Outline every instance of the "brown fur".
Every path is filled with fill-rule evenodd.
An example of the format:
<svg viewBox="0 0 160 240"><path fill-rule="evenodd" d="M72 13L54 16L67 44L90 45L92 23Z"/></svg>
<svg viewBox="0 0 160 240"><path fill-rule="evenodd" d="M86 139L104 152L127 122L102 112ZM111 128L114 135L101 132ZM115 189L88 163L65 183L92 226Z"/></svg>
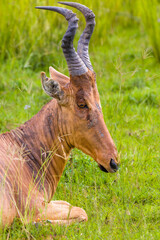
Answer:
<svg viewBox="0 0 160 240"><path fill-rule="evenodd" d="M92 157L101 165L110 172L113 172L110 165L111 158L117 162L117 152L116 148L104 122L100 104L98 91L96 85L95 76L91 71L79 77L65 77L50 67L51 76L53 80L57 82L64 91L65 105L58 101L53 99L47 104L35 116L15 130L0 135L0 194L0 203L2 214L2 225L11 224L13 220L16 216L26 221L31 221L30 213L32 212L32 221L51 220L53 224L56 223L68 224L74 221L82 221L87 220L87 215L83 209L71 206L70 204L63 201L51 201L56 189L57 185L65 167L69 155L72 148L76 147Z"/></svg>

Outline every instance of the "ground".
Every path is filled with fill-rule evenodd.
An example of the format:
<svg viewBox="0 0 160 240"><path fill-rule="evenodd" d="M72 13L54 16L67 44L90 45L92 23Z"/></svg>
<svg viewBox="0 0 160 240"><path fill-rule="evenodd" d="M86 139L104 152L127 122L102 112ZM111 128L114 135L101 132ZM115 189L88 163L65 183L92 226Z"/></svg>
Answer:
<svg viewBox="0 0 160 240"><path fill-rule="evenodd" d="M134 26L118 27L107 36L107 42L95 46L91 45L91 58L97 77L97 83L101 99L104 117L107 126L116 144L121 160L121 164L118 172L114 174L107 174L102 172L91 158L85 155L78 150L73 150L72 160L69 160L59 184L54 199L59 200L65 200L76 206L84 208L88 215L88 222L69 226L56 226L52 227L48 222L43 225L36 225L30 224L24 227L20 220L15 220L12 226L0 231L1 239L84 239L91 240L106 239L110 240L131 239L135 240L144 239L160 239L160 176L159 172L160 164L160 133L159 129L160 123L160 65L153 55L150 43L143 29L134 23ZM34 69L23 65L20 60L13 58L1 63L0 79L0 133L4 132L16 127L30 118L40 110L42 106L51 99L41 90L40 75L40 68ZM58 70L60 70L67 75L67 69L61 52L60 54ZM41 70L48 69L46 66Z"/></svg>

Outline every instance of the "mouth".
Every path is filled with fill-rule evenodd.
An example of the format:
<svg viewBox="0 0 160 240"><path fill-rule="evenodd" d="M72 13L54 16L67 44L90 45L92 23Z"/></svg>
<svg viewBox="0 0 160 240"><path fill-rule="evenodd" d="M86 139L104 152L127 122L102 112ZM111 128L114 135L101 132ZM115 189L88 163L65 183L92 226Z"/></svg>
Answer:
<svg viewBox="0 0 160 240"><path fill-rule="evenodd" d="M108 172L101 164L100 164L98 164L99 167L101 171L109 173Z"/></svg>
<svg viewBox="0 0 160 240"><path fill-rule="evenodd" d="M114 160L112 159L111 158L110 167L109 171L104 167L100 164L98 164L98 165L101 171L102 170L104 172L109 173L107 172L113 173L117 172L118 168L118 167Z"/></svg>

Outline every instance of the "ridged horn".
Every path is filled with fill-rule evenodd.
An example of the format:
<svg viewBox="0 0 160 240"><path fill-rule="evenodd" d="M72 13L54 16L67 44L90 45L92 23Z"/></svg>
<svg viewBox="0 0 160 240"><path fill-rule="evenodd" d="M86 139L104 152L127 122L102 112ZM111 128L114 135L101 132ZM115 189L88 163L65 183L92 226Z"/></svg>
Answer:
<svg viewBox="0 0 160 240"><path fill-rule="evenodd" d="M87 7L81 4L73 2L58 2L61 4L67 5L75 8L82 12L83 16L84 15L86 22L86 26L80 38L78 43L78 47L77 51L79 55L87 67L92 71L93 71L93 69L89 56L89 54L88 49L89 51L89 45L90 39L92 35L95 25L95 14Z"/></svg>
<svg viewBox="0 0 160 240"><path fill-rule="evenodd" d="M54 11L61 14L65 17L68 22L68 28L66 32L63 37L62 42L62 47L64 55L66 59L70 75L75 76L79 76L86 73L88 71L86 66L85 65L82 60L76 52L73 46L73 42L76 31L78 27L78 18L77 18L75 13L74 13L70 10L64 8L58 7L46 6L40 7L38 5L37 9L40 9Z"/></svg>

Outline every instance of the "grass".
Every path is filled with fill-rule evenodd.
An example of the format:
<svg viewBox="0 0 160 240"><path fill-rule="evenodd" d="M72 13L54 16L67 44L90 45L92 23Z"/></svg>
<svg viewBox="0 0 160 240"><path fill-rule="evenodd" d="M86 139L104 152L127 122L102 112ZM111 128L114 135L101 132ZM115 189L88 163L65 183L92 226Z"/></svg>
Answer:
<svg viewBox="0 0 160 240"><path fill-rule="evenodd" d="M160 32L160 16L159 5L156 3L159 1L155 0L146 0L148 1L142 0L142 4L139 7L140 14L143 20L143 23L147 33L148 33L149 38L153 48L154 54L158 61L160 61L160 51L159 40Z"/></svg>
<svg viewBox="0 0 160 240"><path fill-rule="evenodd" d="M0 2L0 12L1 16L0 27L0 62L2 62L9 58L18 58L24 68L32 68L33 70L44 67L52 62L56 66L61 67L62 70L65 65L63 62L60 63L56 56L59 51L61 37L67 27L67 23L63 16L59 17L57 13L37 10L34 7L38 5L52 5L59 6L56 0L43 0L45 1L37 0L35 1L31 0L15 1L11 0L9 3L5 0ZM112 33L117 25L121 25L122 27L135 25L140 22L149 37L154 54L159 62L160 58L160 50L159 45L160 39L159 35L160 27L159 19L160 15L160 8L157 0L145 0L139 1L121 0L111 1L113 0L103 1L81 0L81 3L86 5L94 10L96 17L96 27L93 35L94 41L90 43L90 48L94 50L95 44L103 46L103 45L108 43L109 39L109 34ZM80 28L77 32L77 40L79 37L81 32L84 27L84 16L74 9L80 19L79 24ZM52 42L52 50L50 47Z"/></svg>
<svg viewBox="0 0 160 240"><path fill-rule="evenodd" d="M105 122L116 144L121 157L121 165L117 174L105 174L98 169L96 163L78 150L73 150L73 162L69 161L58 186L54 199L65 200L76 206L84 208L88 214L89 222L67 226L52 226L48 223L36 226L28 224L25 229L36 239L105 239L115 240L120 239L145 239L160 239L160 179L159 175L160 137L160 66L156 59L147 35L140 22L128 20L121 15L119 17L120 25L116 24L109 29L106 39L105 32L100 36L96 28L92 41L90 50L92 62L97 75L97 83L101 99ZM27 61L28 57L25 53L25 49L15 55L15 46L9 48L10 55L1 61L0 82L0 132L5 132L17 126L31 118L50 98L41 90L40 75L40 70L48 71L48 66L54 63L60 71L67 74L67 67L58 43L63 35L61 27L62 22L58 22L57 30L53 28L52 44L48 41L47 49L53 49L47 60L47 53L41 62L37 64L33 56ZM30 239L19 220L15 220L12 226L0 231L1 239ZM45 49L43 43L41 47L37 45L32 46L29 54L35 55ZM47 14L48 22L52 16L56 22L60 17ZM101 41L98 45L98 36ZM30 108L24 109L27 104ZM60 32L56 35L59 28Z"/></svg>

